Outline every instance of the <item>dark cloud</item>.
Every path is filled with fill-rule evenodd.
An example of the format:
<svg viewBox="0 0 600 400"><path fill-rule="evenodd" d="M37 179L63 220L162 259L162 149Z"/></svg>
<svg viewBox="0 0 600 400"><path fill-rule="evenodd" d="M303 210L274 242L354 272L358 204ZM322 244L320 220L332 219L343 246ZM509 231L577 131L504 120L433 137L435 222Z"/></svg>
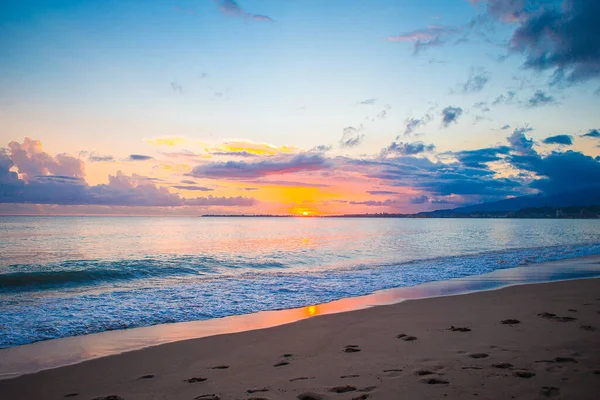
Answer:
<svg viewBox="0 0 600 400"><path fill-rule="evenodd" d="M429 197L425 195L420 195L422 196L413 197L409 199L409 202L412 204L424 204L429 202Z"/></svg>
<svg viewBox="0 0 600 400"><path fill-rule="evenodd" d="M596 129L593 129L591 130L585 134L581 135L581 137L587 137L596 138L600 138L600 131Z"/></svg>
<svg viewBox="0 0 600 400"><path fill-rule="evenodd" d="M372 105L376 103L377 99L375 98L372 98L368 99L358 102L359 105Z"/></svg>
<svg viewBox="0 0 600 400"><path fill-rule="evenodd" d="M179 190L198 191L213 191L214 189L212 188L199 186L193 185L174 185L176 186L171 186L172 188L181 189Z"/></svg>
<svg viewBox="0 0 600 400"><path fill-rule="evenodd" d="M114 157L109 155L99 155L92 153L88 156L88 161L93 162L110 162L114 161Z"/></svg>
<svg viewBox="0 0 600 400"><path fill-rule="evenodd" d="M405 120L405 128L404 135L410 135L414 133L416 129L425 125L432 120L432 116L429 114L424 114L426 115L419 119L415 118L409 118Z"/></svg>
<svg viewBox="0 0 600 400"><path fill-rule="evenodd" d="M518 128L514 130L512 135L507 138L508 141L511 146L511 150L521 155L526 155L530 154L534 152L533 148L534 140L526 137L525 133L532 131L533 129L529 127L525 127L523 128Z"/></svg>
<svg viewBox="0 0 600 400"><path fill-rule="evenodd" d="M304 171L312 171L329 168L330 162L323 155L316 153L303 153L294 156L274 158L251 163L243 161L213 162L198 166L193 169L190 175L195 177L216 179L220 178L239 179L257 178L277 174L286 174Z"/></svg>
<svg viewBox="0 0 600 400"><path fill-rule="evenodd" d="M389 195L398 194L398 193L393 191L379 190L376 190L372 191L368 191L366 192L372 195Z"/></svg>
<svg viewBox="0 0 600 400"><path fill-rule="evenodd" d="M522 7L518 25L511 39L511 45L513 49L524 54L526 58L525 66L537 70L548 70L553 72L555 82L576 83L600 77L600 17L600 2L596 0L568 0L561 4L557 2L551 3L528 1L518 1ZM497 3L510 3L515 1L509 0Z"/></svg>
<svg viewBox="0 0 600 400"><path fill-rule="evenodd" d="M135 154L131 154L128 158L129 161L144 161L153 159L153 157L145 155Z"/></svg>
<svg viewBox="0 0 600 400"><path fill-rule="evenodd" d="M434 144L427 145L422 142L419 141L411 143L407 142L393 142L386 148L382 150L381 155L385 157L386 156L403 155L413 155L425 152L433 151L435 148Z"/></svg>
<svg viewBox="0 0 600 400"><path fill-rule="evenodd" d="M466 150L452 153L464 166L474 168L479 168L483 169L487 168L486 163L502 160L501 155L505 155L510 152L510 148L507 146L500 146L498 147L485 148L474 150Z"/></svg>
<svg viewBox="0 0 600 400"><path fill-rule="evenodd" d="M380 201L371 200L367 201L352 201L348 202L349 204L354 205L363 205L367 206L384 207L388 207L396 204L398 202L397 201L390 199L386 199L388 200Z"/></svg>
<svg viewBox="0 0 600 400"><path fill-rule="evenodd" d="M184 184L193 185L197 184L196 183L195 181L191 180L181 180L180 182Z"/></svg>
<svg viewBox="0 0 600 400"><path fill-rule="evenodd" d="M274 22L273 19L265 15L255 14L250 13L241 8L236 1L232 0L219 0L220 9L226 14L233 16L255 20L260 21Z"/></svg>
<svg viewBox="0 0 600 400"><path fill-rule="evenodd" d="M507 124L503 126L499 129L503 130L506 130L511 128L511 126Z"/></svg>
<svg viewBox="0 0 600 400"><path fill-rule="evenodd" d="M340 147L354 147L361 144L364 138L364 134L360 133L364 127L361 125L357 128L351 126L344 128L342 137L340 140Z"/></svg>
<svg viewBox="0 0 600 400"><path fill-rule="evenodd" d="M442 122L444 127L448 127L451 123L456 123L459 118L462 114L463 113L463 109L459 107L448 106L442 110Z"/></svg>
<svg viewBox="0 0 600 400"><path fill-rule="evenodd" d="M508 159L511 164L517 168L534 174L538 177L530 183L531 187L538 189L546 193L553 193L579 190L597 186L600 181L600 162L596 159L578 152L570 150L566 152L553 152L545 157L535 152L528 155L516 155L512 156Z"/></svg>
<svg viewBox="0 0 600 400"><path fill-rule="evenodd" d="M488 71L484 68L480 67L476 67L471 69L470 74L466 82L462 85L462 89L463 93L467 93L480 92L485 86L489 80L489 75Z"/></svg>
<svg viewBox="0 0 600 400"><path fill-rule="evenodd" d="M531 98L526 103L527 107L532 108L550 104L555 104L556 100L550 95L546 95L542 90L537 90Z"/></svg>
<svg viewBox="0 0 600 400"><path fill-rule="evenodd" d="M331 150L333 146L329 145L319 145L310 149L309 152L320 153L325 153Z"/></svg>
<svg viewBox="0 0 600 400"><path fill-rule="evenodd" d="M573 143L572 136L563 134L564 135L557 135L549 137L543 140L544 145L545 144L551 144L568 145L572 145Z"/></svg>

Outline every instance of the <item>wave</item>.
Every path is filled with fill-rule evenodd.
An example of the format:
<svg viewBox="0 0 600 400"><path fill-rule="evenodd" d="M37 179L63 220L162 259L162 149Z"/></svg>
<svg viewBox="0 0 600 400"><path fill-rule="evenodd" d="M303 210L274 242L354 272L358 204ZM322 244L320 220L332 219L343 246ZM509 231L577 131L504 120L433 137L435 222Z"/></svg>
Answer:
<svg viewBox="0 0 600 400"><path fill-rule="evenodd" d="M89 265L102 266L95 271L84 269L73 271L21 271L0 276L0 284L13 290L0 294L0 348L16 346L42 340L167 323L192 321L286 308L293 308L367 294L381 290L483 274L497 270L527 265L534 269L536 263L600 254L600 242L580 245L556 246L505 250L374 265L341 266L314 270L287 268L282 264L266 262L243 263L204 259L200 262L201 257L167 257L128 261L111 262L88 260ZM38 287L57 284L86 284L100 280L118 281L125 279L203 276L209 279L184 279L166 285L160 282L139 287L127 287L115 284L102 291L85 291L81 293L54 293L50 296L32 296L27 286ZM234 274L222 275L219 268L243 268ZM560 279L560 275L548 276L548 280ZM257 271L262 268L272 268L267 271Z"/></svg>
<svg viewBox="0 0 600 400"><path fill-rule="evenodd" d="M17 272L0 273L0 291L13 290L42 290L52 287L68 285L69 286L87 285L104 282L110 282L159 278L169 278L214 275L222 275L224 269L237 269L244 268L261 270L279 268L285 268L284 264L276 262L250 263L222 261L212 257L204 257L180 256L168 258L150 258L139 260L120 260L116 261L94 260L70 260L58 264L40 265L14 265L6 268Z"/></svg>

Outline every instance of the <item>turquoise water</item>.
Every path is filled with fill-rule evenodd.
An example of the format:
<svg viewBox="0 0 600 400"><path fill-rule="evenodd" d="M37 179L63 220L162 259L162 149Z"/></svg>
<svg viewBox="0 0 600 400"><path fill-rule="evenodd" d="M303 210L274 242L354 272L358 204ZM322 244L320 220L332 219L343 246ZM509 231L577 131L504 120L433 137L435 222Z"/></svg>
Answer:
<svg viewBox="0 0 600 400"><path fill-rule="evenodd" d="M480 274L525 264L600 253L600 224L593 220L534 220L414 219L217 218L100 217L0 217L0 349L42 340L165 323L198 320L276 309L297 307L371 293L378 290Z"/></svg>

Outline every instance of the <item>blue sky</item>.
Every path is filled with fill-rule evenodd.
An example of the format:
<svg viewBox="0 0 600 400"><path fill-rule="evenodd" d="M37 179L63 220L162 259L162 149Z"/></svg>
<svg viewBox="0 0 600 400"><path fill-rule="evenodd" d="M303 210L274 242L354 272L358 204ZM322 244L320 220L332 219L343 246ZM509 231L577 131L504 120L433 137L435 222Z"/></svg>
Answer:
<svg viewBox="0 0 600 400"><path fill-rule="evenodd" d="M183 180L204 163L240 161L239 153L230 159L204 154L203 150L232 142L294 147L294 154L271 154L267 157L294 157L318 146L331 146L325 156L337 167L341 158L375 159L392 143L424 142L426 151L400 155L445 162L455 152L505 145L508 136L523 128L540 155L572 150L594 158L600 154L597 139L580 136L599 127L600 82L597 28L586 20L600 10L593 0L511 2L507 0L403 1L280 0L90 1L4 1L0 7L0 89L1 147L28 137L41 142L49 157L64 153L85 162L85 185L106 184L118 171L153 178L158 186L185 198L187 194L173 189L173 180ZM545 40L543 29L536 39L528 32L542 14L552 11L557 23L544 28L566 38L575 49L581 37L592 50L578 58L564 59L562 44ZM148 143L150 138L179 137L188 140L178 150L194 153L199 158L168 177L157 172L165 165L179 163L164 150ZM394 198L376 211L415 211L436 206L430 200L417 206L409 201L411 195L433 199L437 196L405 185L405 198ZM340 200L331 193L352 195L345 176L336 192L298 198L297 203ZM221 175L212 182L223 197L235 197L239 176L221 183ZM149 154L154 162L133 165L121 162L131 154ZM572 135L572 145L543 144L545 138L561 134ZM455 192L454 203L468 203L492 198L486 193L469 198ZM512 164L494 168L496 178L519 174ZM444 125L443 116L446 108L461 109L455 120ZM93 153L112 157L112 161L92 163L86 157ZM559 26L580 26L591 31L578 34L560 30ZM405 134L410 119L423 121L410 135ZM8 150L12 172L24 177ZM515 195L534 190L527 181ZM202 185L210 185L212 177L202 174ZM53 175L48 168L41 168L42 175ZM362 170L357 175L373 182ZM334 207L315 204L310 209ZM354 138L350 147L341 141ZM369 202L363 197L348 201ZM297 208L286 203L284 211ZM1 203L14 204L7 197ZM313 175L302 178L317 181Z"/></svg>

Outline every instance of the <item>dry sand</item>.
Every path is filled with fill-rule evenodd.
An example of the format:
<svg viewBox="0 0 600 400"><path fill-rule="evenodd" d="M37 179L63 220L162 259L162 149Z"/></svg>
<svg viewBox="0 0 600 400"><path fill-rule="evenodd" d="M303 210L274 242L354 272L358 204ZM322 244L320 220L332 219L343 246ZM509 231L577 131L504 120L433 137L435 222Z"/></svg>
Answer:
<svg viewBox="0 0 600 400"><path fill-rule="evenodd" d="M398 304L318 317L268 329L177 342L45 371L0 382L0 398L4 400L21 399L167 399L171 400L216 399L436 399L444 398L515 399L559 398L570 399L599 399L600 393L600 279L579 280L510 287L495 291L411 301Z"/></svg>

